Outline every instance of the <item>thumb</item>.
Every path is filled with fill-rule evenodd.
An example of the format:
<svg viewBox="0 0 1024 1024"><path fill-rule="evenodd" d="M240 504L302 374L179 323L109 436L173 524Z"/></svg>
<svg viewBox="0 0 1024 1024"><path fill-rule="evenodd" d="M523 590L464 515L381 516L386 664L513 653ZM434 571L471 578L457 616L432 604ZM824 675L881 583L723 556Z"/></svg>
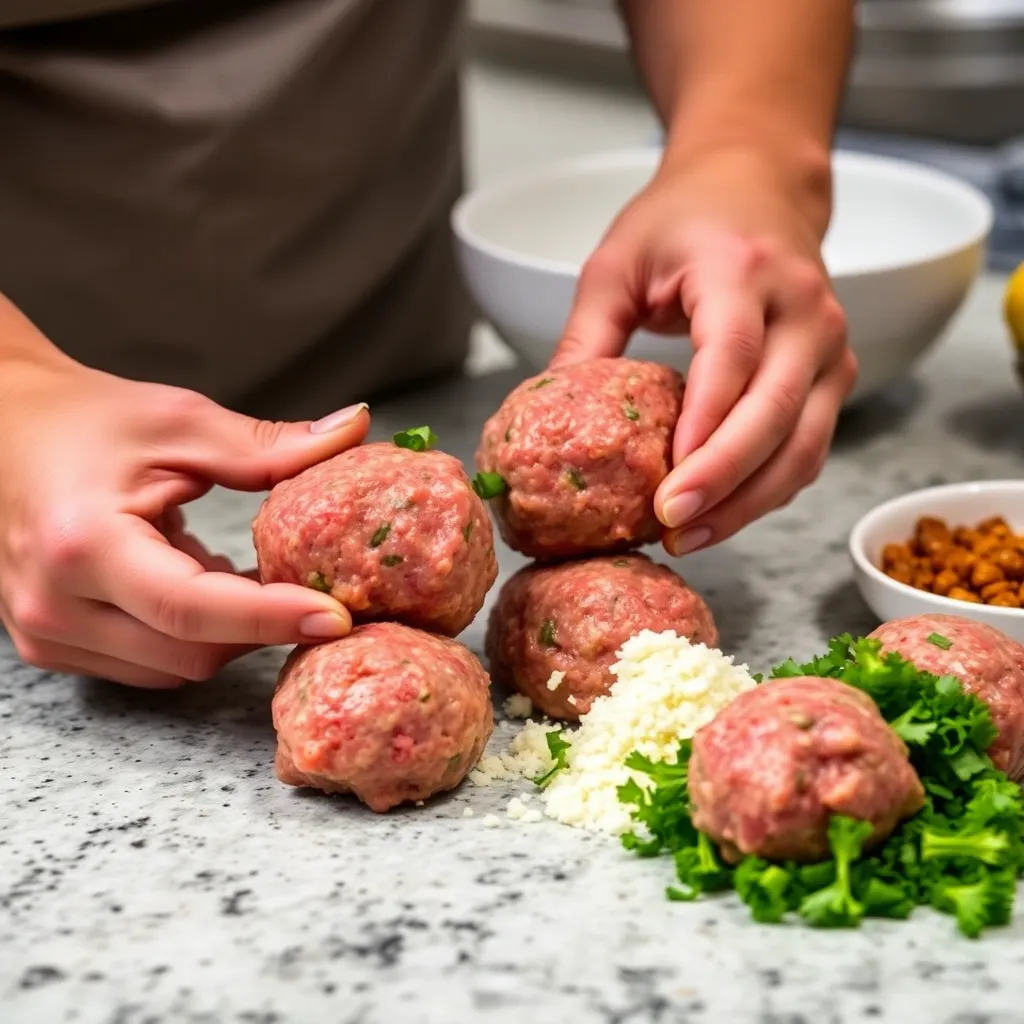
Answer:
<svg viewBox="0 0 1024 1024"><path fill-rule="evenodd" d="M597 250L583 267L568 320L550 363L553 368L586 359L621 356L638 321L638 307L619 257L602 248Z"/></svg>
<svg viewBox="0 0 1024 1024"><path fill-rule="evenodd" d="M318 421L286 422L254 419L225 409L211 402L207 411L195 419L183 461L193 470L211 481L236 490L265 490L313 465L361 443L367 434L370 422L366 404L362 403L340 410Z"/></svg>

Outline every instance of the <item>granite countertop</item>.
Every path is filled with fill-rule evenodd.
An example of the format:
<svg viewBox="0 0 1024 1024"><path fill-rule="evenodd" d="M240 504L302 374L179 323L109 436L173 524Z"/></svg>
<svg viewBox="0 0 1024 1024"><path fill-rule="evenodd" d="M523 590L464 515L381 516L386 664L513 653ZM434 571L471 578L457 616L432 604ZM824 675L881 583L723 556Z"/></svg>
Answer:
<svg viewBox="0 0 1024 1024"><path fill-rule="evenodd" d="M263 651L208 684L158 695L49 674L21 666L5 638L0 641L0 1019L11 1024L110 1024L326 1022L333 1024L532 1022L828 1024L843 1021L928 1021L932 1024L1002 1024L1024 1020L1024 919L975 943L958 938L949 919L920 910L909 924L872 923L855 933L755 926L732 898L688 905L665 902L670 863L629 859L615 843L549 822L485 828L480 819L522 788L466 789L424 808L378 817L347 801L297 793L274 780L269 697L283 651ZM1002 279L983 279L950 334L913 379L846 416L824 477L795 503L721 547L685 560L684 573L714 606L725 648L759 670L784 656L815 653L829 635L875 625L851 585L844 540L853 521L876 502L906 490L947 480L1021 475L1024 465L1023 404L998 314ZM375 409L375 435L429 421L446 447L468 461L481 424L516 379L507 371L447 385ZM196 505L190 519L200 536L245 559L257 497L215 493ZM480 651L483 614L465 638ZM520 562L502 551L503 576Z"/></svg>

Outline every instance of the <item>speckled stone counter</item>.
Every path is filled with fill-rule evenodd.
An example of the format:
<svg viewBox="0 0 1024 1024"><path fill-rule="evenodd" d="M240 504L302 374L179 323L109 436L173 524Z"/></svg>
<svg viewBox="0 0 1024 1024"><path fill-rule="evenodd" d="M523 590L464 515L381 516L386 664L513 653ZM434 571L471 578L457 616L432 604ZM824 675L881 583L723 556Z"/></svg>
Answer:
<svg viewBox="0 0 1024 1024"><path fill-rule="evenodd" d="M920 910L910 924L872 923L857 933L754 926L731 898L684 905L663 900L670 864L629 859L613 842L549 823L483 828L482 815L501 809L516 789L467 789L423 808L379 818L346 801L299 793L275 782L269 698L282 651L262 651L209 684L174 693L152 694L42 673L22 666L0 638L0 1018L6 1024L171 1024L531 1022L828 1024L843 1021L1005 1024L1024 1020L1024 921L973 944L956 936L950 921ZM1024 471L1024 400L1014 379L999 317L1000 279L983 281L947 339L911 381L847 416L823 479L792 505L715 550L687 559L684 572L715 608L726 648L758 670L789 654L809 655L831 634L874 625L851 586L844 543L850 526L871 504L911 488L952 479L1018 476ZM499 374L417 395L376 410L375 435L429 421L448 449L468 460L482 420L508 390L515 376ZM216 493L195 506L191 519L199 534L243 559L250 550L248 527L259 498ZM479 651L483 618L465 637ZM519 561L502 552L505 574Z"/></svg>

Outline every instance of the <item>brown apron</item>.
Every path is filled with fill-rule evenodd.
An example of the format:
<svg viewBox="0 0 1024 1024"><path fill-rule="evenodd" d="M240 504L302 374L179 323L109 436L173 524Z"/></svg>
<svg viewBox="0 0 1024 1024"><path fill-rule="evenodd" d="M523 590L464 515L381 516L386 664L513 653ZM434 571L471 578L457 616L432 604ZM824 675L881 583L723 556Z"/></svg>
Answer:
<svg viewBox="0 0 1024 1024"><path fill-rule="evenodd" d="M316 416L344 404L458 368L465 356L471 309L459 285L447 217L462 184L458 67L463 0L176 0L0 0L0 288L62 349L83 362L127 377L181 384L254 414L281 417Z"/></svg>

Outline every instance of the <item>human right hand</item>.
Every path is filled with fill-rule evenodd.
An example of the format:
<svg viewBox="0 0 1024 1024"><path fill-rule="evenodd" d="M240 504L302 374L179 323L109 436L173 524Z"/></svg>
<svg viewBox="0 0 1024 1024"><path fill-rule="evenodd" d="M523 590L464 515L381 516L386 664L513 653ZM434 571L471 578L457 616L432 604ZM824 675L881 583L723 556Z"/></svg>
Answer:
<svg viewBox="0 0 1024 1024"><path fill-rule="evenodd" d="M129 381L89 369L57 353L42 359L9 359L0 366L0 615L22 659L44 669L105 678L140 687L161 688L210 677L228 661L258 646L317 641L346 635L352 626L347 610L327 594L289 584L264 585L235 570L226 558L210 554L185 528L180 506L205 494L215 483L242 490L262 490L362 441L370 423L364 406L356 406L315 423L281 423L254 420L226 410L196 393L173 387Z"/></svg>

